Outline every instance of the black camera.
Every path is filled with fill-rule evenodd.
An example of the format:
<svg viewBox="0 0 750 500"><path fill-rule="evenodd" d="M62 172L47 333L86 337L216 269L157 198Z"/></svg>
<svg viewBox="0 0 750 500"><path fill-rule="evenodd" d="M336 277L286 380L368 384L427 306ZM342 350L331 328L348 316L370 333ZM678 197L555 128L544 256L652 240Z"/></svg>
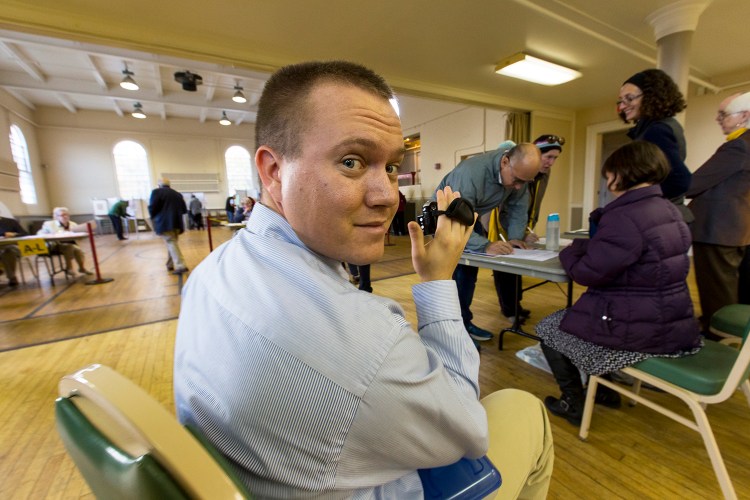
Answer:
<svg viewBox="0 0 750 500"><path fill-rule="evenodd" d="M422 208L422 215L417 215L417 220L425 235L430 235L434 234L436 229L439 210L435 201L431 201L424 204Z"/></svg>
<svg viewBox="0 0 750 500"><path fill-rule="evenodd" d="M426 202L422 208L422 215L417 216L417 220L425 235L432 235L435 233L439 216L444 214L448 217L458 221L465 225L470 226L474 224L474 209L471 203L462 198L456 198L451 202L446 211L442 211L438 210L437 201L432 201Z"/></svg>

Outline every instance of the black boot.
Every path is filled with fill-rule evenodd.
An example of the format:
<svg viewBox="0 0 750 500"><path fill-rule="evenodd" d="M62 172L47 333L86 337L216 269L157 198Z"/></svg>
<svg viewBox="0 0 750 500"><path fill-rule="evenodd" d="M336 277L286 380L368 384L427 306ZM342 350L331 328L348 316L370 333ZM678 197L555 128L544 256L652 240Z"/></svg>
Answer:
<svg viewBox="0 0 750 500"><path fill-rule="evenodd" d="M601 384L598 383L595 398L595 403L610 408L616 409L621 407L621 398L618 392ZM608 374L605 374L599 377L612 381L612 377Z"/></svg>
<svg viewBox="0 0 750 500"><path fill-rule="evenodd" d="M549 411L555 415L564 417L574 425L580 425L584 406L584 391L579 370L565 355L542 343L541 347L556 380L562 392L562 396L558 399L550 396L545 399L545 405Z"/></svg>
<svg viewBox="0 0 750 500"><path fill-rule="evenodd" d="M545 398L544 403L547 409L553 414L564 418L574 425L580 426L582 418L584 402L582 394L577 397L563 393L559 399L549 396Z"/></svg>

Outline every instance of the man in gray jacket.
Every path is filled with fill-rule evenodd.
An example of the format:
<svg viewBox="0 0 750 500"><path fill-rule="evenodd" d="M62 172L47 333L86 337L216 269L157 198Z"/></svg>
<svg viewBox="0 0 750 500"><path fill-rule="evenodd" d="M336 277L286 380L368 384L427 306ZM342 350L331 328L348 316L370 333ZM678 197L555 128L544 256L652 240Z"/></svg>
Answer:
<svg viewBox="0 0 750 500"><path fill-rule="evenodd" d="M480 217L498 206L507 213L508 241L490 242L486 236L486 232L480 223L475 224L474 230L466 246L466 250L497 255L513 253L513 247L526 248L523 241L528 218L529 196L527 184L532 181L540 170L541 158L539 150L534 144L526 143L515 145L510 141L500 145L498 149L468 158L457 165L455 169L447 174L438 186L438 191L448 186L461 193L461 197L471 202ZM474 293L479 268L458 264L453 276L457 284L463 322L469 335L476 341L487 341L492 339L492 333L473 324L473 315L470 308Z"/></svg>

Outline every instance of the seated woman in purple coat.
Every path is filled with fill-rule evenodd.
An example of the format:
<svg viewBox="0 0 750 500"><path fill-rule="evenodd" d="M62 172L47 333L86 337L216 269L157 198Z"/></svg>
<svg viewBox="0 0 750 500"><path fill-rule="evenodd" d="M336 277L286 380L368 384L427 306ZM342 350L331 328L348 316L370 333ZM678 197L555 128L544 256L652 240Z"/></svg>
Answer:
<svg viewBox="0 0 750 500"><path fill-rule="evenodd" d="M686 280L690 264L687 252L691 243L690 232L677 208L663 197L659 184L669 174L669 164L658 146L642 141L635 141L616 150L602 165L602 175L615 199L604 207L597 209L590 214L591 239L577 239L560 253L560 261L571 279L589 288L570 309L558 311L540 321L535 330L542 341L542 348L562 393L560 398L549 396L544 400L548 411L580 426L584 402L584 390L579 373L603 375L654 356L677 357L696 352L702 345ZM596 402L612 407L619 407L619 395L610 388L597 393Z"/></svg>

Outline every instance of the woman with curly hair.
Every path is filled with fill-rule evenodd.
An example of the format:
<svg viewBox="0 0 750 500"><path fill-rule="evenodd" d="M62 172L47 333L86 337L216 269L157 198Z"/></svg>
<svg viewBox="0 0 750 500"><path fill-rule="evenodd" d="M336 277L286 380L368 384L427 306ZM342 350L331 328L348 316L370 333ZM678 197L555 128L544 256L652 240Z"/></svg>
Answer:
<svg viewBox="0 0 750 500"><path fill-rule="evenodd" d="M651 142L660 148L667 158L670 165L669 175L661 184L663 194L678 207L686 222L692 222L692 215L683 203L691 178L691 173L684 162L686 155L686 144L682 127L673 116L685 109L687 105L682 94L675 83L664 71L657 69L647 69L628 78L621 87L617 104L617 111L625 123L632 123L636 125L627 132L630 139Z"/></svg>

